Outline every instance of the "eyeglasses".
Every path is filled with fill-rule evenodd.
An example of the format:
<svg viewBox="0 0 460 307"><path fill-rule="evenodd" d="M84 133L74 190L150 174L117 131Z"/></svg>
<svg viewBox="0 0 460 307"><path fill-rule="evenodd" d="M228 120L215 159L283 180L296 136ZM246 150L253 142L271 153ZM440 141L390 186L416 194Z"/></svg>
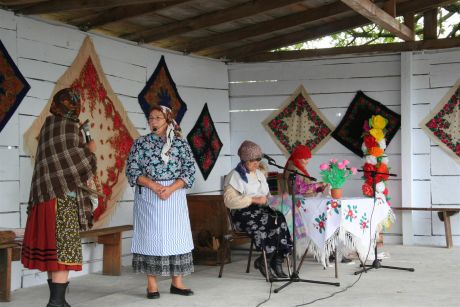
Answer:
<svg viewBox="0 0 460 307"><path fill-rule="evenodd" d="M148 120L151 121L155 120L158 121L165 119L166 118L162 117L158 116L159 117L149 117Z"/></svg>
<svg viewBox="0 0 460 307"><path fill-rule="evenodd" d="M257 162L255 161L259 162L263 159L261 158L255 158L257 159L252 159L248 161L251 162Z"/></svg>

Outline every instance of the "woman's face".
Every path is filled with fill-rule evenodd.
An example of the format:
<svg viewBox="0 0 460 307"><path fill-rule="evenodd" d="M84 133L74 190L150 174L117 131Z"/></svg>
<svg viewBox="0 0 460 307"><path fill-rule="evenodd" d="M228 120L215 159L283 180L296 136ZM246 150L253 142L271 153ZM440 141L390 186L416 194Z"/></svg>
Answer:
<svg viewBox="0 0 460 307"><path fill-rule="evenodd" d="M261 159L259 158L260 159L251 160L247 161L244 163L246 168L249 172L254 172L258 169Z"/></svg>
<svg viewBox="0 0 460 307"><path fill-rule="evenodd" d="M161 111L157 110L153 110L150 114L148 120L149 126L152 132L158 135L164 135L167 127L167 123L166 119L164 115Z"/></svg>
<svg viewBox="0 0 460 307"><path fill-rule="evenodd" d="M298 159L299 162L305 169L308 164L310 160L311 159Z"/></svg>

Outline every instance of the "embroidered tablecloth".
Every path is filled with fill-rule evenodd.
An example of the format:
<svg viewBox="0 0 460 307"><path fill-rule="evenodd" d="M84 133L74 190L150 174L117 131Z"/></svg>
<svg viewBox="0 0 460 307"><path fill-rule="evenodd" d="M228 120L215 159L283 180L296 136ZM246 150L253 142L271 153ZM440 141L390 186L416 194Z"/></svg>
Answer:
<svg viewBox="0 0 460 307"><path fill-rule="evenodd" d="M377 198L373 211L373 198L346 198L338 200L327 198L310 198L296 197L296 237L297 241L296 252L299 257L303 255L307 246L313 251L315 258L325 266L326 260L336 248L340 240L347 247L357 252L361 260L364 261L371 246L374 246L375 236L379 225L389 218L394 220L394 214L385 199ZM291 235L292 231L291 196L273 196L268 203L271 207L284 213L286 217Z"/></svg>

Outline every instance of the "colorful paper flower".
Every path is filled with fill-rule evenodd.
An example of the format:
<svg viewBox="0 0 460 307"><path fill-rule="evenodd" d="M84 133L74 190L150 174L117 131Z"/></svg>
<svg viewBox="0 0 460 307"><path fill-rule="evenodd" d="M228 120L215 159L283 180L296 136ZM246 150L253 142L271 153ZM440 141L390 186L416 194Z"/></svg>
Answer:
<svg viewBox="0 0 460 307"><path fill-rule="evenodd" d="M382 129L380 129L372 128L369 132L376 140L378 142L384 138L385 136Z"/></svg>
<svg viewBox="0 0 460 307"><path fill-rule="evenodd" d="M379 129L384 129L386 126L388 122L388 120L382 116L380 115L375 115L377 116L372 116L371 119L372 124L372 128Z"/></svg>

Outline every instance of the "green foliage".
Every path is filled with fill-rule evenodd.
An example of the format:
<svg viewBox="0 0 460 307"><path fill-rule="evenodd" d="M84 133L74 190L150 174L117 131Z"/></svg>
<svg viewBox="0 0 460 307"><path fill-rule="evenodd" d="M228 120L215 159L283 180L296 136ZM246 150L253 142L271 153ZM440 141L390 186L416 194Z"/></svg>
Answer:
<svg viewBox="0 0 460 307"><path fill-rule="evenodd" d="M402 40L375 24L368 25L333 34L328 37L299 43L289 46L277 49L274 51L289 50L301 50L318 48L320 41L328 40L330 47L343 47L386 43L401 42ZM460 37L460 0L457 3L447 6L438 9L438 38L449 38ZM415 36L415 40L423 40L423 14L417 14L414 17L415 28L414 26ZM400 22L403 22L403 18L397 17Z"/></svg>

